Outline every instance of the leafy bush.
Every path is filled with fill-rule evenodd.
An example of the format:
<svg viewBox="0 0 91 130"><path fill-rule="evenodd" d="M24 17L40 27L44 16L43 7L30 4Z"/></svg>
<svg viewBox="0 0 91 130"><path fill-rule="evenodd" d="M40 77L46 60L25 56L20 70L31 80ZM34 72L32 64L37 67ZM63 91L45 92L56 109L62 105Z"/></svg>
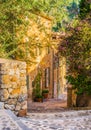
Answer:
<svg viewBox="0 0 91 130"><path fill-rule="evenodd" d="M88 76L84 75L80 75L82 74L79 75L76 77L71 76L73 75L66 76L66 78L71 85L72 85L73 89L74 89L78 90L76 92L78 95L81 94L85 93L90 94L91 94L91 80Z"/></svg>
<svg viewBox="0 0 91 130"><path fill-rule="evenodd" d="M82 19L84 19L86 16L91 10L91 5L90 0L86 1L88 0L81 0L80 3L80 10L79 17Z"/></svg>
<svg viewBox="0 0 91 130"><path fill-rule="evenodd" d="M41 93L49 93L49 90L45 89L41 91L43 92Z"/></svg>
<svg viewBox="0 0 91 130"><path fill-rule="evenodd" d="M89 94L91 94L91 16L90 12L91 10L88 10L85 15L85 18L83 19L79 18L78 20L79 24L74 27L69 27L67 31L66 36L65 36L60 44L59 49L60 55L66 58L67 68L67 74L68 76L66 77L68 81L72 86L75 89L77 89L77 94L81 94L85 92ZM84 8L80 9L80 17L83 14L84 10ZM83 2L85 1L86 3L86 0L83 0Z"/></svg>
<svg viewBox="0 0 91 130"><path fill-rule="evenodd" d="M37 98L42 98L44 97L40 94L38 94L34 97Z"/></svg>
<svg viewBox="0 0 91 130"><path fill-rule="evenodd" d="M34 83L33 94L34 98L37 98L42 96L41 83L40 85L41 77L42 75L41 70L40 70L37 75L34 81Z"/></svg>

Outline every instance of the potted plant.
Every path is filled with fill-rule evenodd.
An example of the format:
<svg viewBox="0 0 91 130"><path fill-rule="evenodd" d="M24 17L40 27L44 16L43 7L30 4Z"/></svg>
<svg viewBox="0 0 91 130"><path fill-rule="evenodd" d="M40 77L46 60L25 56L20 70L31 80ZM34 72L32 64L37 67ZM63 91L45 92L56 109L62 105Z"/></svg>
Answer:
<svg viewBox="0 0 91 130"><path fill-rule="evenodd" d="M48 98L49 90L48 89L44 89L43 91L42 89L42 94L44 99L47 99Z"/></svg>
<svg viewBox="0 0 91 130"><path fill-rule="evenodd" d="M38 102L42 102L43 101L43 97L42 94L37 94L35 97L35 101Z"/></svg>
<svg viewBox="0 0 91 130"><path fill-rule="evenodd" d="M43 100L42 96L42 92L40 83L41 79L41 72L39 72L36 77L34 82L33 95L33 101L38 102L42 102L42 98Z"/></svg>

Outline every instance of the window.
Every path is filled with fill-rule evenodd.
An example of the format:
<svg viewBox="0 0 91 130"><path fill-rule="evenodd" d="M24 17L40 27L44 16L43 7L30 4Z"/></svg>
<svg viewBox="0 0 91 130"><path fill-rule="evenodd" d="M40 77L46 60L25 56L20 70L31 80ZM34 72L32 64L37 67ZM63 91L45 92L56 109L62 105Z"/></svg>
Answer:
<svg viewBox="0 0 91 130"><path fill-rule="evenodd" d="M49 87L50 83L50 68L49 67L45 69L45 88Z"/></svg>

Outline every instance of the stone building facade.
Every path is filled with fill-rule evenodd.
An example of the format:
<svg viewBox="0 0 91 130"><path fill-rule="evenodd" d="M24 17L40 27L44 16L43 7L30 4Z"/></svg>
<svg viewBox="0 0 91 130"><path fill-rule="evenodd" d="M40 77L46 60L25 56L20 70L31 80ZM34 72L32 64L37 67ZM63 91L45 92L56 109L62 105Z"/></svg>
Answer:
<svg viewBox="0 0 91 130"><path fill-rule="evenodd" d="M4 102L4 107L7 109L9 109L15 112L15 114L21 116L26 115L27 109L27 94L26 77L26 63L24 62L10 60L0 59L0 102Z"/></svg>
<svg viewBox="0 0 91 130"><path fill-rule="evenodd" d="M41 24L45 27L46 35L44 35L44 32L42 36L38 35L39 36L34 38L37 39L44 39L43 42L40 42L41 45L45 45L40 48L36 48L35 46L34 53L36 54L36 58L35 56L34 60L30 59L35 63L30 66L27 67L28 72L27 75L27 80L28 92L28 96L31 100L32 99L33 85L33 83L37 75L39 70L43 71L42 72L41 82L40 85L41 89L48 89L49 91L49 98L60 98L63 93L64 93L64 89L66 85L66 82L64 77L65 75L65 66L63 62L63 58L60 59L58 59L58 61L55 60L56 51L54 46L58 47L56 46L59 44L60 38L60 34L56 33L52 33L52 22L50 18L42 16L42 17L40 16L39 15ZM37 26L35 26L35 30L38 30ZM61 65L60 67L59 62L59 61L60 60ZM56 61L57 63L53 62ZM35 33L34 31L33 33ZM46 40L46 44L45 42ZM56 65L58 64L58 66Z"/></svg>
<svg viewBox="0 0 91 130"><path fill-rule="evenodd" d="M39 70L43 71L42 72L42 74L40 86L42 90L44 89L48 89L49 91L49 98L54 98L58 99L62 98L62 96L65 92L65 95L67 91L64 89L68 89L66 87L66 82L65 77L66 71L65 60L62 58L59 59L58 57L56 61L55 59L56 55L54 51L54 49L50 48L48 52L47 50L46 53L43 59L42 59L35 70L30 73L29 74L28 81L29 79L28 89L29 87L28 92L28 96L30 99L31 101L32 97L32 94L33 88L32 84L37 75Z"/></svg>
<svg viewBox="0 0 91 130"><path fill-rule="evenodd" d="M33 84L33 82L35 79L37 75L40 70L42 71L41 83L40 84L41 89L45 89L45 88L49 90L49 97L51 98L53 96L53 92L52 88L53 84L53 70L52 72L53 68L53 50L51 49L50 51L46 50L45 51L45 55L42 59L38 65L34 70L29 73L28 78L29 81L27 82L29 83L28 86L28 96L31 100L32 98Z"/></svg>

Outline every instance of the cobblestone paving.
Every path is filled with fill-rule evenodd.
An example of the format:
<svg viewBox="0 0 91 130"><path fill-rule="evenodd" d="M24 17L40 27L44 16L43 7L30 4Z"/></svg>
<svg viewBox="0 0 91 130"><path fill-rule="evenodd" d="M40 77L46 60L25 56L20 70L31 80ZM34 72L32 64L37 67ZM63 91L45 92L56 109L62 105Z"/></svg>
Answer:
<svg viewBox="0 0 91 130"><path fill-rule="evenodd" d="M91 110L77 111L70 110L70 111L54 113L28 113L27 117L19 117L15 119L15 117L12 118L12 114L8 113L3 109L4 110L0 110L0 130L91 130ZM20 123L21 125L19 125ZM21 128L19 127L21 126Z"/></svg>
<svg viewBox="0 0 91 130"><path fill-rule="evenodd" d="M31 130L91 130L91 110L87 111L87 110L85 111L72 111L57 113L43 113L45 114L41 113L40 114L38 113L34 113L36 114L31 113L25 118L20 118L21 122L22 122Z"/></svg>
<svg viewBox="0 0 91 130"><path fill-rule="evenodd" d="M0 110L0 130L21 130L18 126L12 119L8 114L7 116L7 114L4 110Z"/></svg>

